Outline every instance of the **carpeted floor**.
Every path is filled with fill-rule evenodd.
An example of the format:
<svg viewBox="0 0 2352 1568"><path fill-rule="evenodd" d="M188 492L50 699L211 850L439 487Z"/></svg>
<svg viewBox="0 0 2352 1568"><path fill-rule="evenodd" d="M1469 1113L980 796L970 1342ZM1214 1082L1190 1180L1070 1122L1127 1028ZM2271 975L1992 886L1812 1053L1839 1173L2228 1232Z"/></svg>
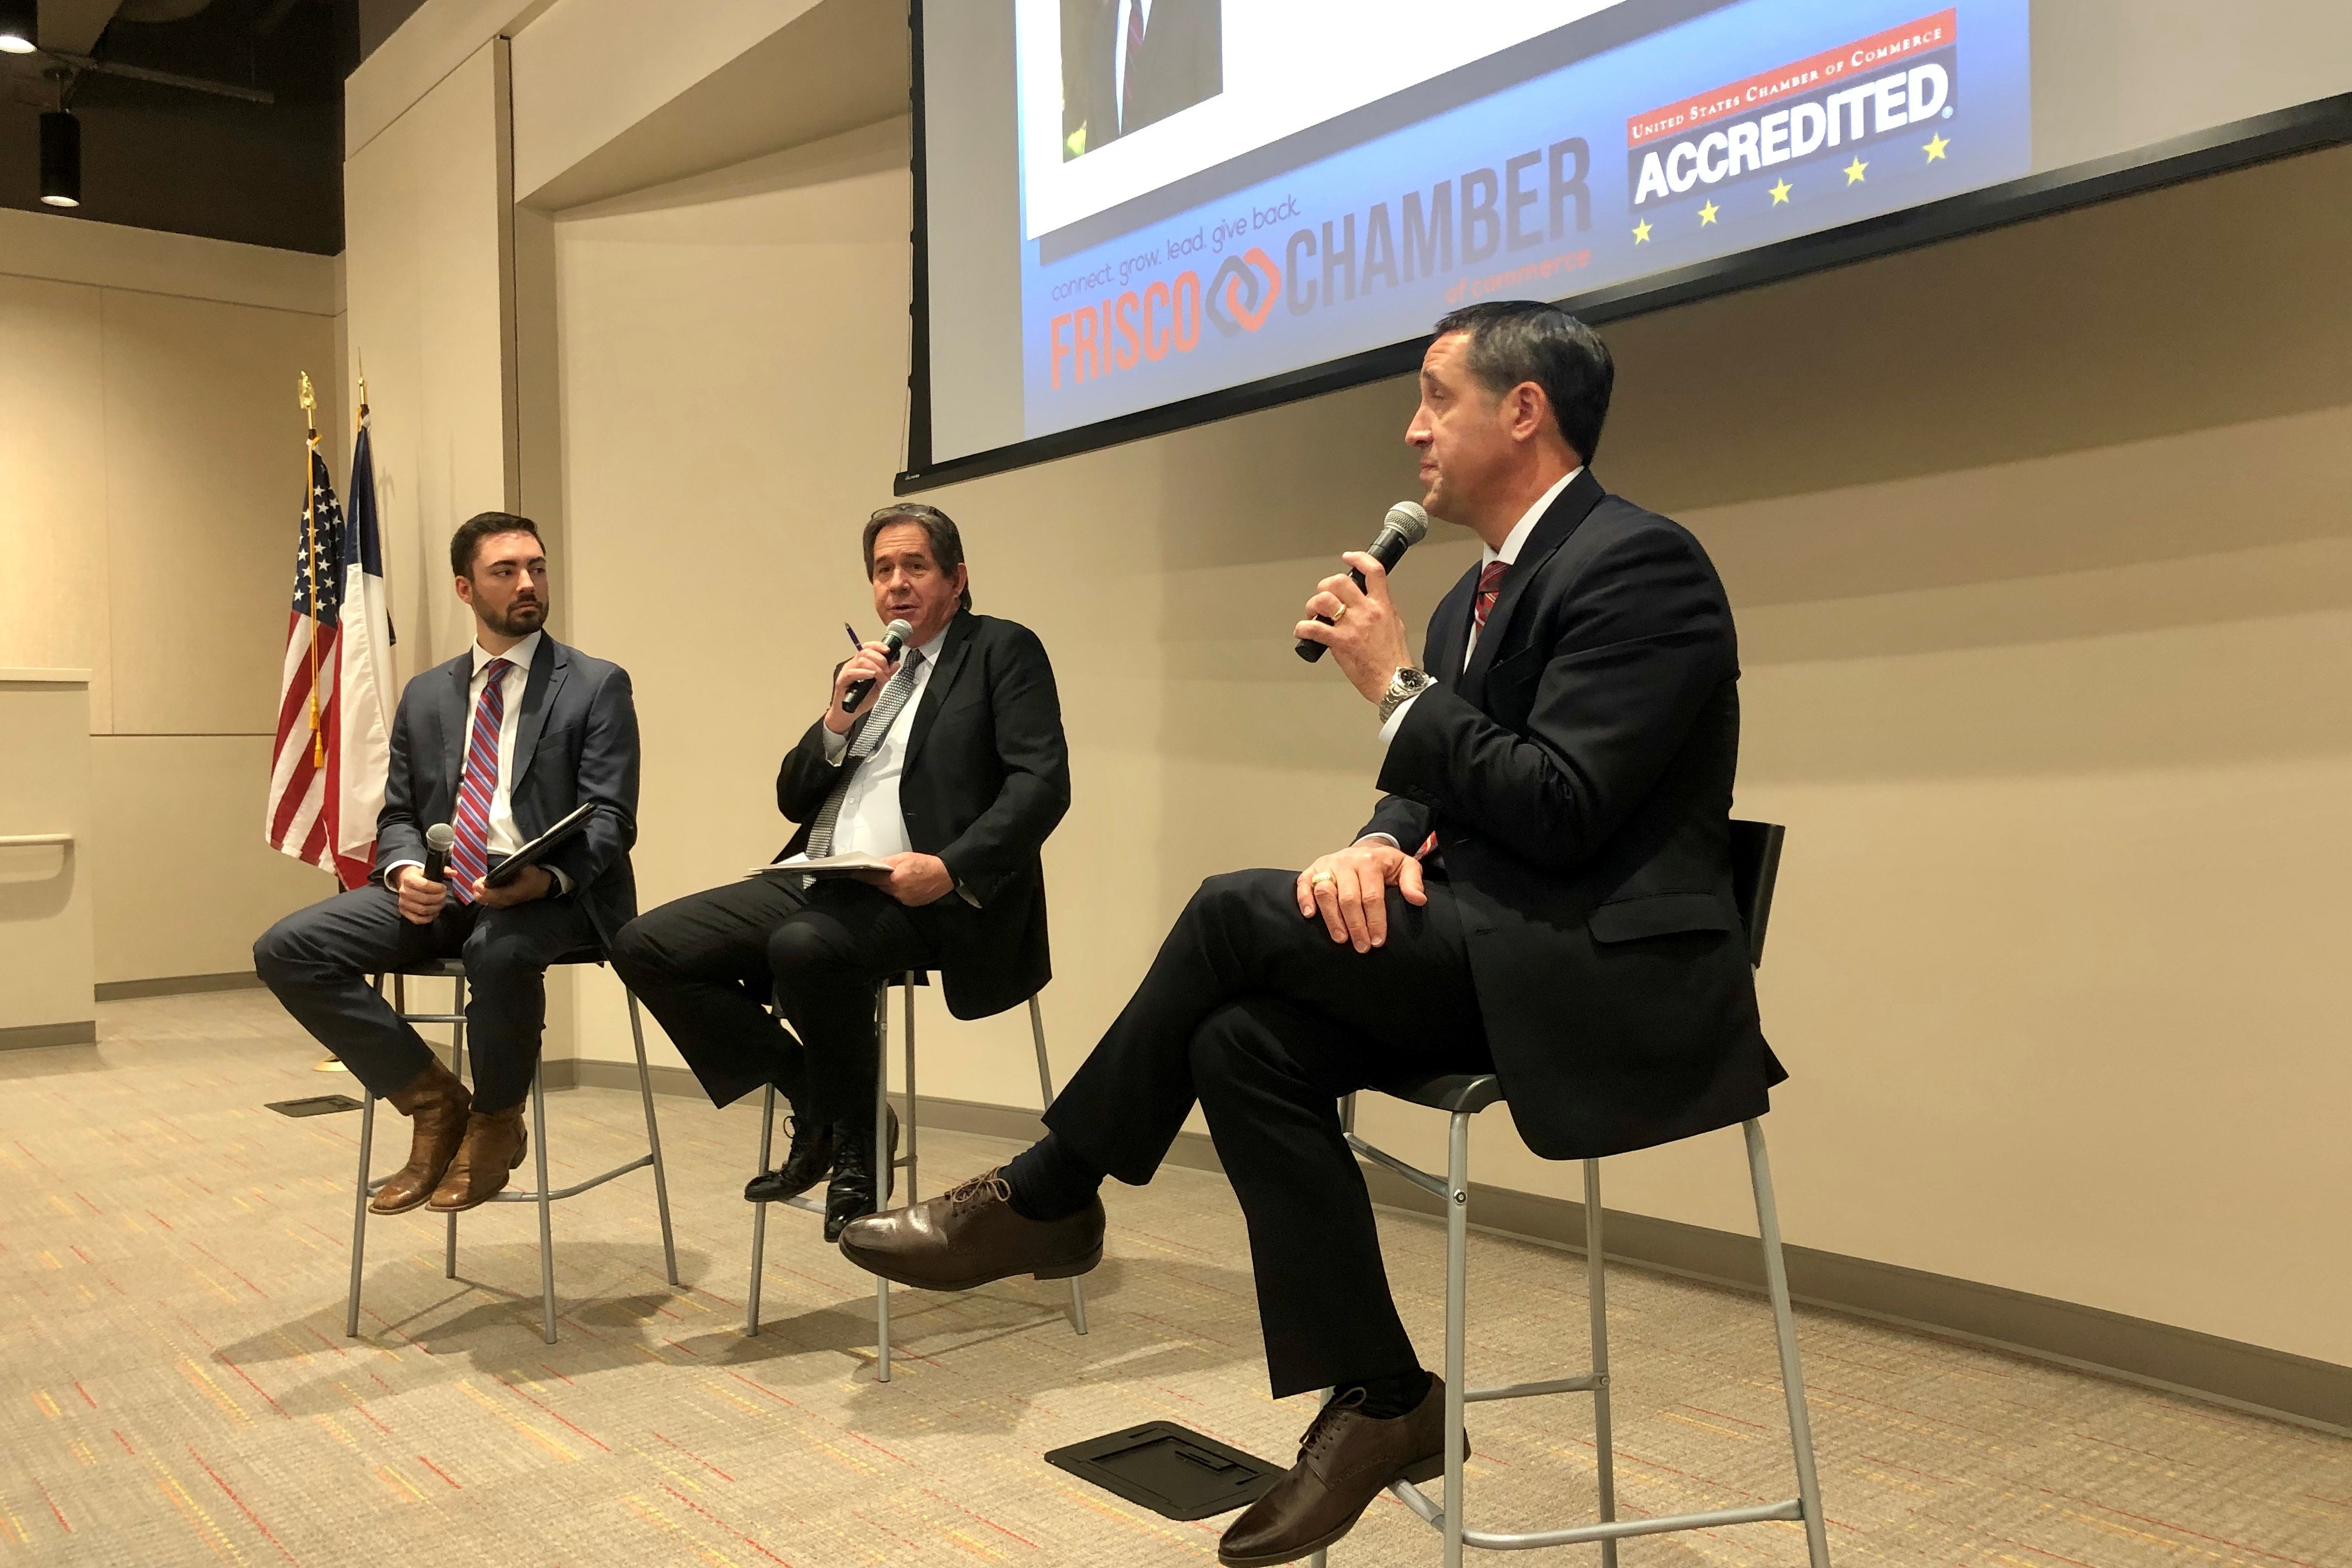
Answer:
<svg viewBox="0 0 2352 1568"><path fill-rule="evenodd" d="M1286 1463L1310 1408L1266 1397L1241 1219L1221 1179L1172 1170L1146 1190L1112 1189L1110 1249L1090 1282L1092 1334L1071 1333L1063 1289L1024 1280L955 1298L894 1292L899 1353L891 1384L873 1382L870 1283L817 1240L813 1218L781 1212L771 1232L763 1337L743 1337L753 1112L661 1100L682 1278L664 1283L649 1175L635 1174L557 1209L561 1344L539 1338L534 1209L514 1205L466 1218L457 1281L442 1277L439 1221L415 1214L371 1226L362 1340L342 1337L356 1114L289 1121L261 1105L350 1085L309 1070L314 1054L265 994L244 993L109 1005L99 1047L0 1056L0 1560L46 1563L551 1565L970 1563L1132 1565L1211 1562L1223 1521L1172 1524L1043 1464L1043 1451L1151 1418L1171 1418ZM2073 1568L2352 1566L2352 1442L1822 1313L1800 1321L1836 1562ZM1611 1282L1621 1506L1628 1514L1685 1511L1791 1494L1768 1318L1756 1300L1624 1268ZM1473 1409L1472 1523L1520 1529L1590 1517L1593 1472L1590 1402L1572 1396ZM1585 1310L1580 1261L1540 1247L1475 1239L1471 1367L1481 1383L1580 1369ZM558 1184L629 1156L643 1141L635 1096L583 1089L551 1097L551 1152ZM1803 1562L1800 1529L1775 1523L1627 1543L1627 1563ZM1433 1357L1442 1303L1442 1233L1418 1219L1384 1221L1400 1304ZM1333 1556L1334 1564L1434 1562L1428 1528L1384 1498ZM934 1131L923 1142L926 1190L1003 1158L1009 1146ZM379 1172L404 1152L404 1121L386 1116Z"/></svg>

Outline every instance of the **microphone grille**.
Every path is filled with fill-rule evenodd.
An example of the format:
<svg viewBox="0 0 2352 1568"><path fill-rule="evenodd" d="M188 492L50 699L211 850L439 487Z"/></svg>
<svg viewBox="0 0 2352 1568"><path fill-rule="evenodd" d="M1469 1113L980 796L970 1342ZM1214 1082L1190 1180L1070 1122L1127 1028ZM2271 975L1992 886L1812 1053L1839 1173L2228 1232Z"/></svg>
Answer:
<svg viewBox="0 0 2352 1568"><path fill-rule="evenodd" d="M908 622L903 619L897 619L890 622L886 629L887 635L902 644L910 640L914 629Z"/></svg>
<svg viewBox="0 0 2352 1568"><path fill-rule="evenodd" d="M1418 503L1404 500L1394 505L1386 513L1383 525L1402 534L1409 545L1423 542L1428 533L1430 520L1424 509Z"/></svg>
<svg viewBox="0 0 2352 1568"><path fill-rule="evenodd" d="M446 853L453 847L455 840L454 829L448 823L435 824L427 828L425 837L427 846L434 850Z"/></svg>

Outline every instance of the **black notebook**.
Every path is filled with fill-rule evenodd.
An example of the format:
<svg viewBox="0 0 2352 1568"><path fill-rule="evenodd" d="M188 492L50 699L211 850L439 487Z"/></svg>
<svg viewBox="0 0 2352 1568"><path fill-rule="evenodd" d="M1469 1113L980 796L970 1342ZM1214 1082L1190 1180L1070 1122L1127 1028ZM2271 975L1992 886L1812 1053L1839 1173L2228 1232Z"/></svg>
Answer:
<svg viewBox="0 0 2352 1568"><path fill-rule="evenodd" d="M503 886L513 880L527 867L541 863L549 853L583 829L597 806L593 802L583 804L563 817L545 832L523 846L486 874L483 879L486 886Z"/></svg>

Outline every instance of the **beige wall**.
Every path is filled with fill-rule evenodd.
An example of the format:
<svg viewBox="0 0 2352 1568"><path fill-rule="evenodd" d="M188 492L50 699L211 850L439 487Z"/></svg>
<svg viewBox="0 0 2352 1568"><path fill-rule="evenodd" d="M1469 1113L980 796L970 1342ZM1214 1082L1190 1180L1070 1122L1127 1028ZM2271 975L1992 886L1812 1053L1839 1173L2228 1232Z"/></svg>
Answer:
<svg viewBox="0 0 2352 1568"><path fill-rule="evenodd" d="M0 665L89 668L94 816L85 869L93 880L99 984L248 970L251 938L282 912L330 889L331 880L265 847L259 825L290 582L286 566L305 481L296 376L309 370L324 397L321 428L337 433L343 415L333 353L331 264L323 258L29 214L0 213Z"/></svg>
<svg viewBox="0 0 2352 1568"><path fill-rule="evenodd" d="M2352 1155L2339 1131L2352 1089L2346 990L2352 672L2352 328L2335 264L2346 249L2352 153L2318 154L1616 326L1622 396L1599 470L1608 483L1691 522L1717 555L1742 617L1747 725L1739 808L1792 827L1763 995L1769 1029L1795 1073L1771 1119L1789 1236L1802 1244L2032 1291L2336 1362L2352 1361ZM556 232L574 635L635 674L647 748L639 877L648 904L730 877L782 839L770 784L779 752L815 709L843 616L870 616L855 565L855 521L887 494L903 418L907 195L902 127L890 126L560 219ZM1412 483L1399 437L1412 395L1392 383L935 493L965 526L981 607L1033 624L1055 652L1076 762L1076 805L1048 848L1058 976L1045 1001L1063 1072L1082 1057L1199 878L1240 864L1295 865L1361 821L1377 748L1366 712L1330 674L1290 658L1281 633L1312 577ZM1612 1205L1731 1228L1747 1226L1734 1138L1611 1163ZM1034 1105L1019 1019L951 1025L927 998L925 1092ZM1486 1179L1567 1194L1570 1172L1533 1160L1493 1117L1478 1129ZM1400 580L1417 615L1473 556L1462 535L1425 547ZM592 977L583 1049L625 1056L624 1016ZM1381 1108L1367 1121L1432 1153L1434 1126Z"/></svg>

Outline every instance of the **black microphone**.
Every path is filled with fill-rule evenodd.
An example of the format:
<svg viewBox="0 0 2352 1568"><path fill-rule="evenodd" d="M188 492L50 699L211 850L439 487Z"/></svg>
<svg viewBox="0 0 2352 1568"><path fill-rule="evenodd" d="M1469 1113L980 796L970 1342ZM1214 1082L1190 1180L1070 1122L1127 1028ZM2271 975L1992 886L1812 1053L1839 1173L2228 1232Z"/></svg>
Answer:
<svg viewBox="0 0 2352 1568"><path fill-rule="evenodd" d="M425 836L428 852L421 872L425 880L437 883L446 881L447 855L454 846L455 834L450 825L444 823L429 826Z"/></svg>
<svg viewBox="0 0 2352 1568"><path fill-rule="evenodd" d="M1366 552L1391 572L1410 547L1426 537L1430 519L1421 505L1408 501L1397 503L1389 510L1379 532ZM1299 658L1310 663L1319 660L1328 650L1326 644L1302 638L1297 642L1295 650ZM1360 590L1366 582L1361 573L1350 568L1349 574ZM1318 615L1312 618L1327 625L1333 624L1328 617Z"/></svg>
<svg viewBox="0 0 2352 1568"><path fill-rule="evenodd" d="M913 629L909 622L901 619L891 621L886 630L884 643L887 658L892 661L896 660L900 650L911 637ZM856 680L845 690L842 700L842 710L845 713L854 711L864 700L876 683L873 678Z"/></svg>

